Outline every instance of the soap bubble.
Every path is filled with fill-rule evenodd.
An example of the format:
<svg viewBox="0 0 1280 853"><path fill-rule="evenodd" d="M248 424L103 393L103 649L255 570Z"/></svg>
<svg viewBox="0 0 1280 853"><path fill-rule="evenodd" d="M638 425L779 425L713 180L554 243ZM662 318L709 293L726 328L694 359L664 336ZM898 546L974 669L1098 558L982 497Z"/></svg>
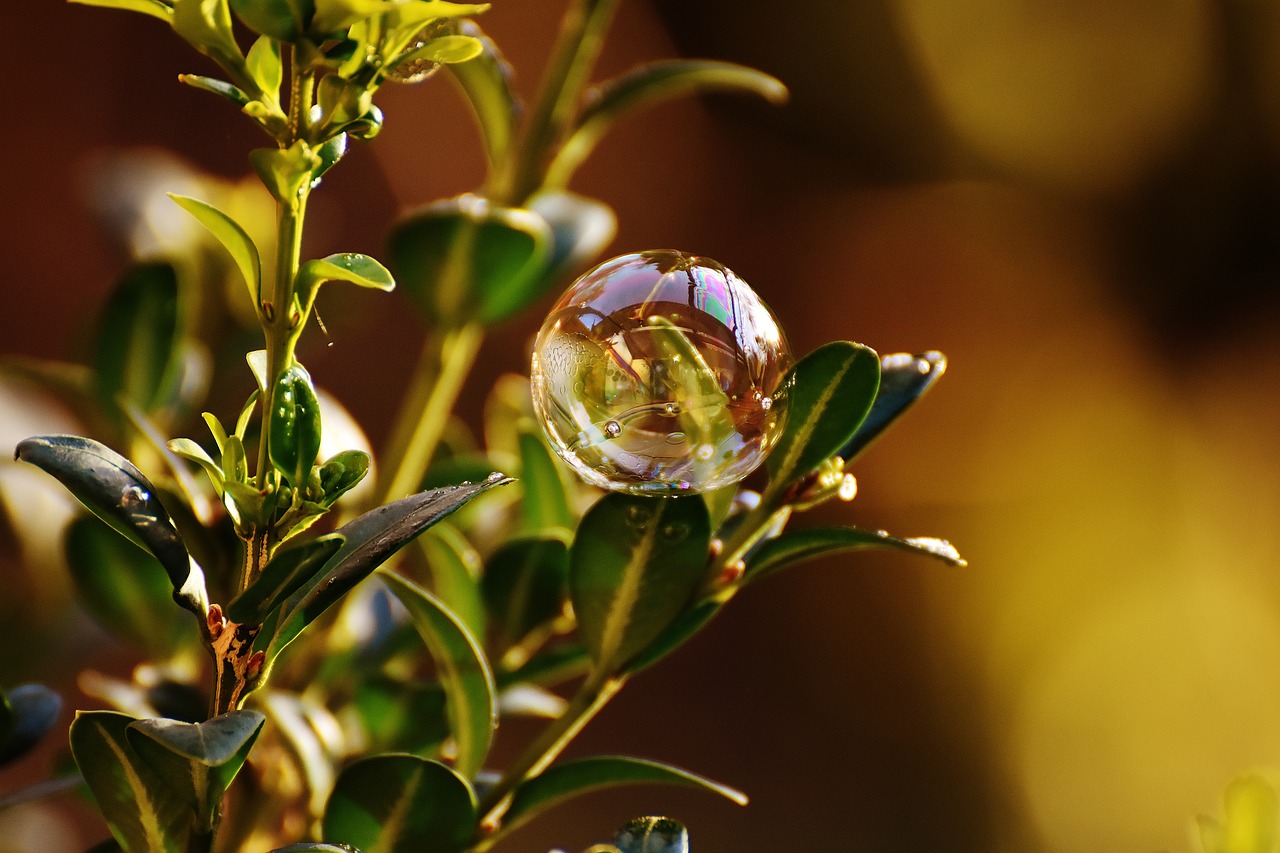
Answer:
<svg viewBox="0 0 1280 853"><path fill-rule="evenodd" d="M579 278L554 306L537 337L531 368L534 407L556 451L588 482L609 490L662 495L708 491L736 483L757 467L778 439L785 421L783 380L792 362L785 338L772 312L743 281L716 261L664 249L631 254L609 260Z"/></svg>

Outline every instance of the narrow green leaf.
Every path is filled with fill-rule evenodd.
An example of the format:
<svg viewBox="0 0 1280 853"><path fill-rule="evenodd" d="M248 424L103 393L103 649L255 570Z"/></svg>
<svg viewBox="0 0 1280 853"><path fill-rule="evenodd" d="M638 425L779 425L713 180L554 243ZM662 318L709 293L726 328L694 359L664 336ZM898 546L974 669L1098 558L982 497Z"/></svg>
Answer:
<svg viewBox="0 0 1280 853"><path fill-rule="evenodd" d="M127 729L134 719L124 714L106 711L78 712L70 728L71 751L83 777L116 839L125 850L153 853L186 853L188 831L193 813L182 798L167 782L136 755L128 742Z"/></svg>
<svg viewBox="0 0 1280 853"><path fill-rule="evenodd" d="M319 402L309 374L301 364L293 363L281 374L275 385L272 410L270 414L268 451L273 466L296 488L303 488L308 481L320 447L322 426Z"/></svg>
<svg viewBox="0 0 1280 853"><path fill-rule="evenodd" d="M227 618L236 623L254 625L261 624L271 612L320 571L346 541L340 533L333 533L299 544L283 548L276 552L253 583L233 600L226 609Z"/></svg>
<svg viewBox="0 0 1280 853"><path fill-rule="evenodd" d="M127 541L94 516L86 515L75 520L68 528L64 544L68 566L81 602L97 622L115 635L122 638L156 658L163 658L173 653L192 626L188 617L173 605L171 584L163 568L155 558Z"/></svg>
<svg viewBox="0 0 1280 853"><path fill-rule="evenodd" d="M541 813L573 797L611 787L632 784L666 784L705 789L723 796L739 805L747 805L748 798L742 792L682 769L654 761L622 756L601 756L565 762L553 765L539 775L525 781L515 789L511 805L504 818L503 831L508 832Z"/></svg>
<svg viewBox="0 0 1280 853"><path fill-rule="evenodd" d="M217 807L223 795L242 766L262 727L265 716L258 711L238 709L201 723L188 723L161 718L134 721L126 727L126 737L135 754L153 770L195 811L201 830L211 829Z"/></svg>
<svg viewBox="0 0 1280 853"><path fill-rule="evenodd" d="M62 707L61 697L51 689L41 684L25 684L0 692L0 767L15 760L28 752L53 727L61 713Z"/></svg>
<svg viewBox="0 0 1280 853"><path fill-rule="evenodd" d="M195 463L205 470L219 497L221 497L223 490L223 473L220 465L216 463L204 448L192 440L183 438L169 440L168 445L169 450L179 457Z"/></svg>
<svg viewBox="0 0 1280 853"><path fill-rule="evenodd" d="M303 842L274 849L271 853L361 853L359 849L343 844L333 844L325 842Z"/></svg>
<svg viewBox="0 0 1280 853"><path fill-rule="evenodd" d="M197 199L170 193L170 198L199 221L228 251L246 283L254 311L260 311L261 274L260 255L255 244L246 231L229 216L211 205Z"/></svg>
<svg viewBox="0 0 1280 853"><path fill-rule="evenodd" d="M116 530L154 555L169 575L175 601L204 619L208 608L208 599L203 572L190 556L169 515L157 497L156 489L131 462L101 443L83 437L54 435L28 438L17 445L15 458L36 465L59 480L76 498Z"/></svg>
<svg viewBox="0 0 1280 853"><path fill-rule="evenodd" d="M422 549L431 572L431 587L445 606L455 614L473 637L482 640L486 634L486 615L480 589L480 571L481 559L475 548L458 529L445 522L436 525L425 535L417 540Z"/></svg>
<svg viewBox="0 0 1280 853"><path fill-rule="evenodd" d="M644 817L632 820L622 827L615 837L614 844L620 853L689 853L689 839L687 830L680 822L664 817Z"/></svg>
<svg viewBox="0 0 1280 853"><path fill-rule="evenodd" d="M175 269L168 263L150 263L134 267L119 282L103 309L98 323L94 354L95 382L100 400L111 410L121 397L147 413L168 403L165 393L176 385L175 379L181 365L178 348L179 336L178 283Z"/></svg>
<svg viewBox="0 0 1280 853"><path fill-rule="evenodd" d="M520 481L523 491L521 510L522 527L527 533L536 534L555 530L570 531L575 527L576 518L569 505L565 484L558 462L538 428L531 423L524 423L519 434L519 445L521 456L521 474Z"/></svg>
<svg viewBox="0 0 1280 853"><path fill-rule="evenodd" d="M494 474L484 482L436 489L410 496L375 509L346 524L337 531L346 541L319 573L294 594L284 606L277 629L270 635L268 659L272 660L310 623L402 547L431 526L488 489L510 483L510 479Z"/></svg>
<svg viewBox="0 0 1280 853"><path fill-rule="evenodd" d="M253 99L239 87L222 80L205 76L192 74L180 74L178 78L180 82L199 90L217 95L229 101L242 110L252 103Z"/></svg>
<svg viewBox="0 0 1280 853"><path fill-rule="evenodd" d="M464 778L472 778L479 771L488 752L497 723L496 690L491 669L477 641L454 614L432 595L404 578L385 572L383 579L405 606L437 666L439 679L446 692L446 709L457 752L455 765Z"/></svg>
<svg viewBox="0 0 1280 853"><path fill-rule="evenodd" d="M154 17L166 22L171 22L173 12L171 8L158 0L68 0L81 5L91 6L137 12Z"/></svg>
<svg viewBox="0 0 1280 853"><path fill-rule="evenodd" d="M710 540L709 519L704 502L697 496L657 499L612 492L597 502L582 519L570 552L569 587L583 642L592 653L599 671L618 672L632 657L646 648L687 608L706 575Z"/></svg>
<svg viewBox="0 0 1280 853"><path fill-rule="evenodd" d="M847 463L857 456L894 421L910 407L941 378L946 368L946 358L940 352L931 351L916 355L901 353L881 357L881 377L876 397L868 414L851 439L836 454Z"/></svg>
<svg viewBox="0 0 1280 853"><path fill-rule="evenodd" d="M348 844L368 853L458 853L466 848L475 830L477 804L474 792L462 777L444 764L407 755L385 755L358 759L343 770L326 807L323 822L323 836L332 841Z"/></svg>
<svg viewBox="0 0 1280 853"><path fill-rule="evenodd" d="M533 631L551 622L563 614L567 595L568 545L563 535L552 535L509 539L491 555L486 563L483 579L483 594L497 631L499 648L505 650L517 644Z"/></svg>
<svg viewBox="0 0 1280 853"><path fill-rule="evenodd" d="M611 127L627 113L665 100L698 92L718 91L757 95L775 104L785 102L788 90L778 79L754 69L726 62L697 59L679 59L654 62L643 65L589 92L587 102L569 136L548 170L548 186L563 187Z"/></svg>
<svg viewBox="0 0 1280 853"><path fill-rule="evenodd" d="M461 22L459 32L479 40L482 46L481 53L469 61L447 66L466 98L480 131L490 168L504 161L514 136L520 107L512 85L510 67L495 44L473 22Z"/></svg>
<svg viewBox="0 0 1280 853"><path fill-rule="evenodd" d="M426 23L439 19L476 16L490 9L490 4L468 4L449 2L445 0L420 0L420 2L404 3L394 1L386 5L385 25L395 29L412 28L419 29ZM329 2L346 3L357 5L361 3L378 2L378 0L329 0Z"/></svg>
<svg viewBox="0 0 1280 853"><path fill-rule="evenodd" d="M803 358L792 368L787 380L787 420L783 434L767 460L771 491L781 488L802 477L839 452L851 439L871 408L878 389L880 366L879 358L873 350L860 344L844 341L835 341L824 345Z"/></svg>
<svg viewBox="0 0 1280 853"><path fill-rule="evenodd" d="M874 548L890 548L907 551L941 560L953 566L966 566L966 562L948 541L929 537L895 538L882 531L873 531L850 527L819 527L788 530L762 544L757 551L748 556L744 582L755 580L787 566L822 555Z"/></svg>

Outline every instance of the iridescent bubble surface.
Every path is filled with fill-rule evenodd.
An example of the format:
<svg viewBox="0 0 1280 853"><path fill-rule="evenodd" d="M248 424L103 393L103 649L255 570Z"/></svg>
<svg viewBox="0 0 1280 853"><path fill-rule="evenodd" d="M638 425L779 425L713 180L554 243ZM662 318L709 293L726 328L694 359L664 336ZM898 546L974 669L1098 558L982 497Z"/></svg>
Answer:
<svg viewBox="0 0 1280 853"><path fill-rule="evenodd" d="M606 262L582 276L556 303L537 337L531 371L534 406L555 450L588 482L610 490L659 495L708 491L740 481L761 463L782 432L786 408L782 382L793 361L776 317L747 284L716 261L669 250L624 255Z"/></svg>

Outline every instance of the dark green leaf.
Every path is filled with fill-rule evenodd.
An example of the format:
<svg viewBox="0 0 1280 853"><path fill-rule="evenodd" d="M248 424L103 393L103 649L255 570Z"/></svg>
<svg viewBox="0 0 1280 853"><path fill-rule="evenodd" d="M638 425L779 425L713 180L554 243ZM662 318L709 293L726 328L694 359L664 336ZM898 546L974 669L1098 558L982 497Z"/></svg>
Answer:
<svg viewBox="0 0 1280 853"><path fill-rule="evenodd" d="M482 45L482 52L468 62L447 66L466 97L481 132L488 160L492 167L504 161L514 135L520 107L511 83L511 69L494 43L472 22L461 22L459 32L479 39Z"/></svg>
<svg viewBox="0 0 1280 853"><path fill-rule="evenodd" d="M549 290L582 270L598 257L613 239L616 232L616 218L612 209L604 203L565 191L545 190L533 196L528 203L529 208L544 218L550 227L553 239L551 251L544 269L542 290Z"/></svg>
<svg viewBox="0 0 1280 853"><path fill-rule="evenodd" d="M551 535L508 540L491 555L486 563L483 579L484 598L497 630L499 647L504 650L518 643L532 631L551 622L563 613L567 590L568 560L568 547L564 536Z"/></svg>
<svg viewBox="0 0 1280 853"><path fill-rule="evenodd" d="M336 501L362 481L369 471L371 461L368 454L359 450L347 450L339 453L324 462L320 469L319 474L323 497L320 502L321 507L331 507Z"/></svg>
<svg viewBox="0 0 1280 853"><path fill-rule="evenodd" d="M196 813L201 830L211 830L216 809L223 795L241 768L261 729L265 716L257 711L239 709L200 723L188 723L161 718L131 722L126 729L126 737L135 754L162 778Z"/></svg>
<svg viewBox="0 0 1280 853"><path fill-rule="evenodd" d="M615 836L614 843L621 853L689 853L689 840L687 831L683 825L673 819L662 817L645 817L635 819L627 823Z"/></svg>
<svg viewBox="0 0 1280 853"><path fill-rule="evenodd" d="M590 649L600 671L617 672L634 656L650 645L686 608L706 577L710 538L709 520L704 502L697 496L657 499L612 492L596 503L581 521L570 554L569 585L584 644Z"/></svg>
<svg viewBox="0 0 1280 853"><path fill-rule="evenodd" d="M754 580L782 568L811 558L834 553L872 548L893 548L939 559L953 566L967 565L954 547L944 540L929 537L895 538L882 531L872 531L849 527L820 527L788 530L765 542L748 558L744 581Z"/></svg>
<svg viewBox="0 0 1280 853"><path fill-rule="evenodd" d="M260 625L269 613L281 604L324 567L343 544L344 538L341 534L335 533L282 549L275 553L255 581L229 604L226 611L227 618L236 624Z"/></svg>
<svg viewBox="0 0 1280 853"><path fill-rule="evenodd" d="M623 756L603 756L570 761L554 765L516 787L511 805L504 818L504 833L570 798L606 788L630 784L668 784L705 789L725 797L740 805L747 805L747 796L741 792L679 768L653 761Z"/></svg>
<svg viewBox="0 0 1280 853"><path fill-rule="evenodd" d="M491 475L490 479L478 483L440 488L410 496L375 509L346 524L337 531L347 540L315 577L292 596L282 609L282 618L270 641L269 660L273 658L309 624L408 542L476 496L493 487L513 482L500 475Z"/></svg>
<svg viewBox="0 0 1280 853"><path fill-rule="evenodd" d="M388 252L395 278L436 325L450 325L473 319L492 324L519 311L538 297L542 273L553 240L549 226L539 215L527 210L499 207L477 197L468 195L427 206L398 221L390 234Z"/></svg>
<svg viewBox="0 0 1280 853"><path fill-rule="evenodd" d="M270 418L268 447L272 465L297 488L305 487L319 451L321 439L321 413L315 390L308 372L299 364L295 363L287 368L276 381Z"/></svg>
<svg viewBox="0 0 1280 853"><path fill-rule="evenodd" d="M860 344L837 340L818 348L797 363L788 376L786 425L782 436L767 460L772 492L805 475L839 452L851 439L871 408L878 389L880 362L874 351Z"/></svg>
<svg viewBox="0 0 1280 853"><path fill-rule="evenodd" d="M458 618L434 597L404 578L388 573L382 578L405 606L437 666L438 676L446 694L446 709L457 752L455 765L464 778L472 778L481 767L490 747L497 720L494 678L482 649Z"/></svg>
<svg viewBox="0 0 1280 853"><path fill-rule="evenodd" d="M353 705L370 741L370 752L403 752L426 757L428 753L437 749L450 732L446 714L446 693L437 682L403 683L384 678L366 678L358 680Z"/></svg>
<svg viewBox="0 0 1280 853"><path fill-rule="evenodd" d="M751 68L726 62L696 59L659 61L643 65L589 92L587 104L579 116L576 125L548 170L548 185L562 188L612 126L625 114L660 101L697 92L720 91L754 94L778 105L788 97L786 87L776 78Z"/></svg>
<svg viewBox="0 0 1280 853"><path fill-rule="evenodd" d="M152 263L133 267L119 283L104 307L98 326L94 351L95 382L100 400L111 410L120 397L149 413L168 402L163 393L174 386L176 373L180 367L178 356L178 283L174 268L166 263Z"/></svg>
<svg viewBox="0 0 1280 853"><path fill-rule="evenodd" d="M591 656L584 646L577 643L563 643L541 651L531 659L513 671L504 672L497 675L499 687L504 689L512 685L524 682L541 685L555 685L587 674L591 668Z"/></svg>
<svg viewBox="0 0 1280 853"><path fill-rule="evenodd" d="M158 774L135 754L128 741L127 728L135 719L124 714L106 711L78 712L70 728L70 743L73 756L97 804L113 834L125 850L153 853L185 853L188 831L193 813L181 796Z"/></svg>
<svg viewBox="0 0 1280 853"><path fill-rule="evenodd" d="M318 183L321 177L339 161L346 153L348 141L345 133L340 133L326 140L316 151L320 161L319 165L312 171L313 186Z"/></svg>
<svg viewBox="0 0 1280 853"><path fill-rule="evenodd" d="M203 201L170 193L170 198L199 221L228 251L247 285L254 312L260 311L261 270L260 256L256 245L243 228L226 214Z"/></svg>
<svg viewBox="0 0 1280 853"><path fill-rule="evenodd" d="M28 438L18 445L14 458L36 465L59 480L73 495L116 530L154 555L168 573L176 601L204 620L208 607L208 598L203 573L190 557L171 519L156 495L156 489L132 463L101 443L83 437L54 435Z"/></svg>
<svg viewBox="0 0 1280 853"><path fill-rule="evenodd" d="M293 42L298 36L309 19L311 4L308 0L230 0L230 5L236 16L251 30L285 43ZM298 6L304 6L307 11L306 18L300 16Z"/></svg>
<svg viewBox="0 0 1280 853"><path fill-rule="evenodd" d="M243 110L253 99L240 88L225 81L205 76L192 74L180 74L179 81L196 89L212 93L224 98Z"/></svg>
<svg viewBox="0 0 1280 853"><path fill-rule="evenodd" d="M130 543L95 517L85 515L73 521L67 531L64 545L68 566L82 604L103 627L155 657L171 655L181 642L183 631L191 629L190 618L174 607L170 582L163 568L154 557Z"/></svg>
<svg viewBox="0 0 1280 853"><path fill-rule="evenodd" d="M475 795L465 780L450 768L438 762L402 755L386 755L360 759L343 770L329 799L323 821L323 836L327 839L351 845L371 853L459 853L468 846L477 820Z"/></svg>
<svg viewBox="0 0 1280 853"><path fill-rule="evenodd" d="M870 411L849 442L836 454L847 462L855 458L893 422L935 384L945 371L947 363L944 355L934 350L917 355L901 353L881 357L881 376L878 391Z"/></svg>
<svg viewBox="0 0 1280 853"><path fill-rule="evenodd" d="M522 526L526 532L534 534L557 530L568 531L573 529L576 519L570 507L558 462L537 427L530 423L524 425L519 434L519 444L521 456L521 474L520 481L523 491L521 510Z"/></svg>
<svg viewBox="0 0 1280 853"><path fill-rule="evenodd" d="M84 5L138 12L155 17L166 22L170 22L172 18L172 9L158 0L70 0L70 2Z"/></svg>
<svg viewBox="0 0 1280 853"><path fill-rule="evenodd" d="M486 633L485 609L480 589L480 557L476 550L462 533L448 523L440 523L418 540L430 568L431 588L448 609L457 616L473 637L482 640Z"/></svg>
<svg viewBox="0 0 1280 853"><path fill-rule="evenodd" d="M55 724L61 712L62 702L60 695L41 684L23 684L0 693L0 766L17 759L35 745Z"/></svg>

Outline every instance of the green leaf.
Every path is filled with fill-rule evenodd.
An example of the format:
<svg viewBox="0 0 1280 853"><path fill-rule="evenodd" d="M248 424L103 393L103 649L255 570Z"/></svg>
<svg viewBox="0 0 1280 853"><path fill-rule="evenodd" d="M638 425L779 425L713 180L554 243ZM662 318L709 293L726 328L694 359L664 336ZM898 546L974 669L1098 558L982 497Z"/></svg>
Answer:
<svg viewBox="0 0 1280 853"><path fill-rule="evenodd" d="M391 273L376 260L366 255L355 253L342 253L306 262L301 266L296 280L295 291L300 302L309 312L321 284L330 281L346 281L363 287L387 291L394 290L395 283Z"/></svg>
<svg viewBox="0 0 1280 853"><path fill-rule="evenodd" d="M432 595L404 578L385 572L383 579L405 606L438 668L438 676L446 694L446 709L457 752L455 767L464 778L472 778L479 771L488 752L497 723L496 692L493 675L478 641L455 615Z"/></svg>
<svg viewBox="0 0 1280 853"><path fill-rule="evenodd" d="M648 668L675 651L702 629L713 617L719 613L725 602L718 599L706 599L697 603L684 611L640 653L627 662L627 673L635 673Z"/></svg>
<svg viewBox="0 0 1280 853"><path fill-rule="evenodd" d="M260 256L257 247L244 229L229 216L206 202L170 193L170 198L199 221L228 251L246 283L255 313L260 311L261 272Z"/></svg>
<svg viewBox="0 0 1280 853"><path fill-rule="evenodd" d="M199 51L212 59L239 84L244 81L244 56L234 38L232 21L227 0L175 0L171 25L176 33Z"/></svg>
<svg viewBox="0 0 1280 853"><path fill-rule="evenodd" d="M304 0L257 0L230 0L230 5L235 14L250 30L281 42L292 43L298 38L309 15L311 4ZM305 17L299 15L298 4L307 8Z"/></svg>
<svg viewBox="0 0 1280 853"><path fill-rule="evenodd" d="M493 41L483 34L473 22L462 22L458 31L479 40L482 46L481 53L469 61L447 66L465 96L481 134L490 168L504 162L516 131L516 124L520 106L512 85L510 67Z"/></svg>
<svg viewBox="0 0 1280 853"><path fill-rule="evenodd" d="M901 353L881 357L881 377L876 397L868 414L851 439L836 454L847 463L857 456L892 423L932 387L945 371L947 362L943 353L929 351L918 355Z"/></svg>
<svg viewBox="0 0 1280 853"><path fill-rule="evenodd" d="M474 319L490 325L512 315L540 296L541 275L552 241L550 228L540 216L528 210L500 207L471 195L432 204L405 217L394 226L389 237L389 258L397 280L433 323L446 326Z"/></svg>
<svg viewBox="0 0 1280 853"><path fill-rule="evenodd" d="M167 572L174 590L174 600L203 620L209 607L203 572L191 558L169 515L157 497L157 490L132 463L101 443L83 437L54 435L28 438L17 445L15 458L36 465L59 480L76 498L116 530L155 556Z"/></svg>
<svg viewBox="0 0 1280 853"><path fill-rule="evenodd" d="M683 825L673 819L662 817L642 817L629 822L615 835L614 844L621 853L689 853L689 840L687 831Z"/></svg>
<svg viewBox="0 0 1280 853"><path fill-rule="evenodd" d="M345 494L359 484L370 470L371 462L369 455L361 450L348 450L339 453L324 462L319 471L320 484L323 495L319 505L327 509Z"/></svg>
<svg viewBox="0 0 1280 853"><path fill-rule="evenodd" d="M582 270L598 257L615 237L617 220L611 207L601 202L561 190L543 190L529 199L528 207L543 217L551 228L553 243L544 271L544 289L549 290Z"/></svg>
<svg viewBox="0 0 1280 853"><path fill-rule="evenodd" d="M836 341L822 346L799 361L792 369L784 383L788 384L786 425L783 434L767 460L770 477L770 491L775 491L802 477L839 452L851 439L871 408L878 389L880 365L878 356L870 348L852 342Z"/></svg>
<svg viewBox="0 0 1280 853"><path fill-rule="evenodd" d="M360 678L355 688L353 705L369 739L369 752L405 752L425 757L439 748L450 733L446 713L446 695L442 686L435 682L415 682L405 683L381 677Z"/></svg>
<svg viewBox="0 0 1280 853"><path fill-rule="evenodd" d="M283 80L283 65L279 42L270 36L264 35L259 37L251 47L246 56L246 66L250 76L258 86L264 96L277 99ZM275 0L282 4L286 0Z"/></svg>
<svg viewBox="0 0 1280 853"><path fill-rule="evenodd" d="M309 374L301 364L293 363L276 380L269 422L268 450L273 467L286 477L295 488L303 488L309 480L311 471L319 452L321 440L321 414L318 400Z"/></svg>
<svg viewBox="0 0 1280 853"><path fill-rule="evenodd" d="M26 754L53 727L61 713L62 707L61 697L51 689L41 684L25 684L0 692L0 767Z"/></svg>
<svg viewBox="0 0 1280 853"><path fill-rule="evenodd" d="M485 610L480 591L480 555L462 533L448 523L440 523L418 540L430 569L431 587L446 607L455 614L473 637L482 640L485 636Z"/></svg>
<svg viewBox="0 0 1280 853"><path fill-rule="evenodd" d="M556 459L535 425L525 422L519 434L519 445L521 456L521 485L523 489L521 508L522 528L530 534L557 530L570 531L575 527L576 518L569 505L565 485Z"/></svg>
<svg viewBox="0 0 1280 853"><path fill-rule="evenodd" d="M224 489L224 480L221 466L215 462L205 449L194 441L184 438L178 438L168 441L168 447L171 452L182 458L200 465L207 473L219 497L221 497ZM225 432L223 442L225 444Z"/></svg>
<svg viewBox="0 0 1280 853"><path fill-rule="evenodd" d="M475 58L483 52L483 44L477 39L463 35L446 35L431 40L417 48L400 55L389 65L388 72L393 73L402 66L410 66L421 63L453 64L466 62Z"/></svg>
<svg viewBox="0 0 1280 853"><path fill-rule="evenodd" d="M611 787L632 784L667 784L704 789L721 795L740 805L746 805L748 800L742 792L679 768L653 761L623 756L601 756L555 764L540 774L522 783L515 789L511 805L504 818L503 831L508 832L541 813L573 797Z"/></svg>
<svg viewBox="0 0 1280 853"><path fill-rule="evenodd" d="M448 2L441 0L422 0L418 2L406 3L399 0L390 0L383 8L387 9L384 22L387 27L398 29L410 28L419 29L423 25L433 20L475 16L489 10L489 4L467 4ZM340 3L371 4L379 2L379 0L335 0Z"/></svg>
<svg viewBox="0 0 1280 853"><path fill-rule="evenodd" d="M587 102L570 134L548 170L547 186L563 187L611 127L625 114L664 100L697 92L720 91L759 95L775 105L786 100L788 90L779 80L760 71L732 63L697 59L659 61L643 65L589 92Z"/></svg>
<svg viewBox="0 0 1280 853"><path fill-rule="evenodd" d="M491 555L486 563L483 579L484 598L497 630L500 649L505 650L517 644L533 631L553 621L563 613L567 590L569 548L564 537L558 535L509 539Z"/></svg>
<svg viewBox="0 0 1280 853"><path fill-rule="evenodd" d="M582 638L601 672L616 672L658 637L687 608L706 575L710 540L709 519L704 502L697 496L656 499L611 492L595 504L582 519L570 552L569 587Z"/></svg>
<svg viewBox="0 0 1280 853"><path fill-rule="evenodd" d="M213 718L203 723L189 723L163 718L140 720L130 723L126 729L126 737L135 754L162 778L172 791L184 800L197 816L199 829L211 832L217 808L225 792L243 765L266 717L261 712L250 710L237 710Z"/></svg>
<svg viewBox="0 0 1280 853"><path fill-rule="evenodd" d="M346 541L341 534L333 533L299 544L283 548L275 553L252 584L235 598L227 607L226 614L230 621L240 624L260 625L271 612L320 571Z"/></svg>
<svg viewBox="0 0 1280 853"><path fill-rule="evenodd" d="M114 836L125 850L152 853L186 853L188 829L192 819L192 811L180 795L163 778L137 756L128 742L127 729L134 719L124 714L106 711L78 712L70 728L71 751L83 777Z"/></svg>
<svg viewBox="0 0 1280 853"><path fill-rule="evenodd" d="M171 8L158 0L68 0L70 2L83 5L137 12L151 16L167 22L171 22L173 13Z"/></svg>
<svg viewBox="0 0 1280 853"><path fill-rule="evenodd" d="M111 410L121 397L146 412L151 412L169 402L166 393L176 385L176 375L181 365L178 348L179 336L178 284L175 269L168 263L151 263L133 267L119 283L103 309L98 325L94 351L95 381L99 399Z"/></svg>
<svg viewBox="0 0 1280 853"><path fill-rule="evenodd" d="M252 98L239 87L222 80L205 76L192 74L179 74L179 81L196 89L217 95L229 101L242 110L253 102Z"/></svg>
<svg viewBox="0 0 1280 853"><path fill-rule="evenodd" d="M385 755L358 759L343 770L329 799L323 819L323 836L327 839L354 846L367 853L459 853L467 847L475 828L477 806L474 792L463 778L444 764L407 755Z"/></svg>
<svg viewBox="0 0 1280 853"><path fill-rule="evenodd" d="M893 548L935 558L954 566L966 566L966 562L949 542L931 537L895 538L882 531L872 531L849 527L818 527L814 528L788 530L762 544L748 559L743 581L755 580L779 569L809 559L828 554L873 548Z"/></svg>
<svg viewBox="0 0 1280 853"><path fill-rule="evenodd" d="M162 566L148 553L134 546L93 516L81 516L68 527L64 544L68 566L81 602L97 622L110 631L159 659L174 653L190 626L189 617L173 606L171 585Z"/></svg>
<svg viewBox="0 0 1280 853"><path fill-rule="evenodd" d="M485 482L440 488L413 495L372 510L343 526L337 532L347 540L315 577L296 592L284 606L277 630L271 636L268 656L269 662L309 624L402 547L424 531L485 491L513 481L500 475L493 475Z"/></svg>
<svg viewBox="0 0 1280 853"><path fill-rule="evenodd" d="M317 171L323 171L324 163L318 152L303 140L297 140L288 149L272 148L261 148L252 150L249 155L250 162L265 187L280 204L288 206L296 205L300 196L312 185ZM276 310L283 310L283 306L276 306Z"/></svg>

